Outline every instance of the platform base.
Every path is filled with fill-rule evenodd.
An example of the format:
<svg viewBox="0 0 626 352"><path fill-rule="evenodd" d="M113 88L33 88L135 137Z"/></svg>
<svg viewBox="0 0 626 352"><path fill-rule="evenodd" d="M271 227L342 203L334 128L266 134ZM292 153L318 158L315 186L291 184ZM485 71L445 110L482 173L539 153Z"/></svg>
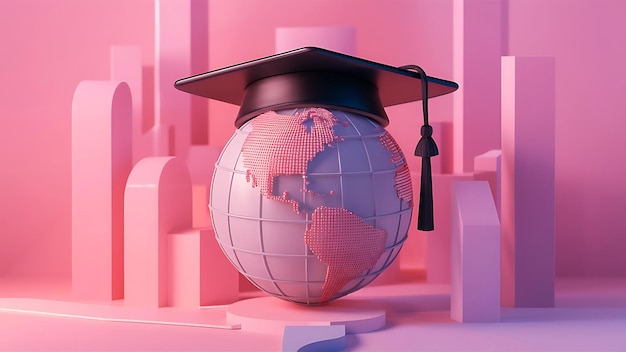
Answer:
<svg viewBox="0 0 626 352"><path fill-rule="evenodd" d="M317 326L344 325L347 334L370 332L383 328L386 321L386 310L374 303L363 300L340 299L321 306L309 306L299 305L272 297L261 297L239 301L229 306L227 313L227 320L232 323L241 324L241 330L265 333L282 334L286 326Z"/></svg>

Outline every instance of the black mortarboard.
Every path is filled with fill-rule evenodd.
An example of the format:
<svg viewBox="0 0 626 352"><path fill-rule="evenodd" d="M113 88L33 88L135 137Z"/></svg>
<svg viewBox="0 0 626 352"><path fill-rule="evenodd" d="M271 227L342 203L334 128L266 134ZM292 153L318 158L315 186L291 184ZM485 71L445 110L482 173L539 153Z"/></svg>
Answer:
<svg viewBox="0 0 626 352"><path fill-rule="evenodd" d="M240 109L235 121L235 126L239 127L249 120L267 111L303 107L321 107L349 111L369 117L384 126L388 125L389 121L383 107L421 100L424 104L424 125L421 131L422 137L414 153L423 159L418 229L432 230L432 190L430 164L430 157L438 154L437 148L431 136L433 130L428 124L426 99L450 93L458 88L457 83L428 76L417 66L394 67L314 47L305 47L177 80L174 85L179 90L208 98L239 105Z"/></svg>

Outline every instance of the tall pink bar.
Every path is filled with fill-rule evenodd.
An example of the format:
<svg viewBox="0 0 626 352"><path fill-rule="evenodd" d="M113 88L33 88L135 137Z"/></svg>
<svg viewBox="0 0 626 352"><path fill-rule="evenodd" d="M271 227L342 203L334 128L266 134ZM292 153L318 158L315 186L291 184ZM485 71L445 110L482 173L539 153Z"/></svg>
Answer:
<svg viewBox="0 0 626 352"><path fill-rule="evenodd" d="M459 85L459 90L453 94L453 116L454 154L453 169L455 173L469 172L473 171L473 161L475 156L489 150L500 148L500 72L501 42L501 0L453 0L453 78Z"/></svg>
<svg viewBox="0 0 626 352"><path fill-rule="evenodd" d="M126 83L107 81L81 81L76 88L72 104L72 263L72 286L74 295L78 298L100 300L119 299L123 297L124 287L123 272L124 246L124 187L132 166L131 143L131 124L132 106L130 89Z"/></svg>
<svg viewBox="0 0 626 352"><path fill-rule="evenodd" d="M148 136L145 136L143 131L144 127L143 94L143 74L141 48L138 46L112 46L110 55L111 59L110 75L112 80L125 82L129 85L132 97L133 104L132 109L132 139L133 143L132 148L133 164L137 163L141 158L151 155L151 144Z"/></svg>
<svg viewBox="0 0 626 352"><path fill-rule="evenodd" d="M140 159L150 154L143 137L143 79L141 59L141 48L137 46L125 46L115 45L111 47L111 80L125 82L129 86L133 98L132 111L133 165Z"/></svg>
<svg viewBox="0 0 626 352"><path fill-rule="evenodd" d="M306 46L316 46L350 55L355 55L356 51L356 30L354 27L340 26L330 26L326 27L278 27L275 31L275 49L277 53L295 49Z"/></svg>
<svg viewBox="0 0 626 352"><path fill-rule="evenodd" d="M502 150L491 150L477 156L474 158L474 179L479 180L488 181L490 185L499 217L501 213L501 160Z"/></svg>
<svg viewBox="0 0 626 352"><path fill-rule="evenodd" d="M168 234L183 231L191 228L191 184L189 174L184 164L176 157L149 157L141 160L134 167L128 179L124 200L125 216L124 261L125 304L134 306L161 307L168 305Z"/></svg>
<svg viewBox="0 0 626 352"><path fill-rule="evenodd" d="M453 183L451 206L452 237L451 242L451 318L460 322L491 322L500 320L500 225L489 184L485 181L467 181Z"/></svg>
<svg viewBox="0 0 626 352"><path fill-rule="evenodd" d="M472 180L472 174L434 174L433 179L434 213L435 227L434 231L427 233L427 245L426 258L427 280L430 283L445 284L450 283L450 246L451 222L450 205L452 184L457 181L467 181ZM413 188L418 200L420 175L412 172ZM417 215L417 207L414 208L414 222L410 231L416 231Z"/></svg>
<svg viewBox="0 0 626 352"><path fill-rule="evenodd" d="M191 58L196 57L205 57L208 44L206 37L208 14L207 2L199 0L157 0L155 7L155 32L156 38L155 53L155 108L156 122L160 127L169 129L167 141L169 145L168 154L186 158L192 139L192 134L198 134L194 139L204 143L208 138L207 123L200 119L206 119L206 99L193 97L172 87L173 83L178 79L204 72L203 65ZM194 109L201 109L193 116L197 120L192 124L192 103L195 99L203 99L199 102L194 102ZM162 142L163 138L157 138L157 142ZM164 151L163 147L155 150Z"/></svg>
<svg viewBox="0 0 626 352"><path fill-rule="evenodd" d="M507 306L526 307L554 307L555 253L555 61L553 57L502 57L502 206L501 210L502 232L502 304Z"/></svg>

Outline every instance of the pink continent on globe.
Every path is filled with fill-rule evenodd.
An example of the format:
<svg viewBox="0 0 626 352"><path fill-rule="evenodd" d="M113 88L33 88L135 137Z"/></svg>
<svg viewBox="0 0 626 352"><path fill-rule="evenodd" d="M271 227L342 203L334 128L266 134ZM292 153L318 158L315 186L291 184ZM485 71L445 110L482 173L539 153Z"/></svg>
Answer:
<svg viewBox="0 0 626 352"><path fill-rule="evenodd" d="M409 207L413 208L413 198L412 185L410 171L399 146L395 140L389 133L386 132L380 136L380 141L384 148L388 150L391 154L391 162L397 165L400 164L399 168L396 170L395 183L395 188L399 198L406 202Z"/></svg>
<svg viewBox="0 0 626 352"><path fill-rule="evenodd" d="M379 229L367 224L357 215L345 209L320 206L312 213L312 223L305 233L305 242L320 261L328 266L322 290L321 302L325 301L366 270L372 269L384 251L387 238L386 230Z"/></svg>
<svg viewBox="0 0 626 352"><path fill-rule="evenodd" d="M268 198L293 204L295 212L299 212L299 203L292 199L288 199L288 194L274 195L274 180L277 175L306 175L308 163L335 140L333 126L337 124L337 120L330 111L320 108L312 108L294 115L282 115L272 111L263 114L251 120L252 128L242 147L243 162L247 172L247 180L252 182L252 187L259 187L261 194Z"/></svg>
<svg viewBox="0 0 626 352"><path fill-rule="evenodd" d="M274 184L276 177L283 175L306 175L309 162L327 147L332 147L332 142L342 142L334 135L334 127L338 122L337 118L328 110L320 108L311 108L293 115L282 115L272 111L261 115L251 121L252 128L242 147L243 163L246 170L246 180L259 189L261 194L267 198L292 204L295 212L300 213L300 204L285 192L280 195L275 195ZM373 268L386 248L387 232L365 223L362 218L346 209L321 206L315 209L311 215L311 222L304 234L304 242L321 262L327 265L326 275L322 289L321 302L327 301L344 287L364 272ZM412 206L413 202L410 173L398 143L385 131L380 137L380 144L391 153L391 162L396 165L395 188L399 198ZM308 186L304 182L303 191Z"/></svg>

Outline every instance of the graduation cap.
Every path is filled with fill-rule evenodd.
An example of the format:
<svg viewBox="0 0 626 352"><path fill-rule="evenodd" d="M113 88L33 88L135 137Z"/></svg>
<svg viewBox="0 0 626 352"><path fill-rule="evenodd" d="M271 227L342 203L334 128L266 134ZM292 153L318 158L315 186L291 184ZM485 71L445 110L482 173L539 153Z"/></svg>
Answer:
<svg viewBox="0 0 626 352"><path fill-rule="evenodd" d="M459 87L454 82L427 76L419 66L412 65L400 67L394 67L314 47L306 47L246 62L177 80L174 85L179 90L204 97L238 105L240 109L235 120L235 126L240 127L247 121L267 111L304 107L318 107L348 111L366 116L386 127L389 123L384 107L422 100L423 105L424 123L421 129L421 137L414 154L422 158L422 176L418 222L418 229L427 231L433 229L432 180L430 164L430 157L438 155L438 149L432 137L432 128L428 123L428 98L451 93Z"/></svg>

